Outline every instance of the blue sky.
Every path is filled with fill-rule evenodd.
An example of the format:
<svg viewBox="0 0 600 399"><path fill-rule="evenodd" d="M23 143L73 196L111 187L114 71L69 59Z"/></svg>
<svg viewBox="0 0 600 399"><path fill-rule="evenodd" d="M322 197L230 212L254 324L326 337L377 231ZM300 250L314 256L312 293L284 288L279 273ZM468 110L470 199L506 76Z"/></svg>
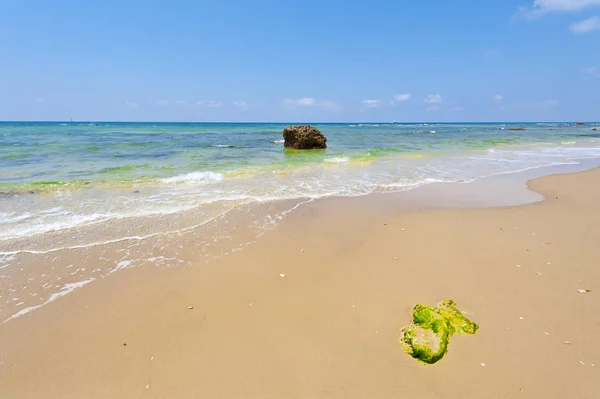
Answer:
<svg viewBox="0 0 600 399"><path fill-rule="evenodd" d="M143 1L133 0L75 1L6 0L0 1L0 120L211 121L551 121L600 120L600 0L448 0L414 1L302 0Z"/></svg>

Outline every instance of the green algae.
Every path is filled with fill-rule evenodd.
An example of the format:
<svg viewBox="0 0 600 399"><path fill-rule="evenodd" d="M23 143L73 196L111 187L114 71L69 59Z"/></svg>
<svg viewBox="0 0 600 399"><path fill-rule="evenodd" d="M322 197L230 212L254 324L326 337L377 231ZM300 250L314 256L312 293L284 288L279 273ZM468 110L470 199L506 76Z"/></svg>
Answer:
<svg viewBox="0 0 600 399"><path fill-rule="evenodd" d="M426 364L434 364L443 358L448 350L449 341L450 337L456 333L472 335L476 333L479 327L477 324L467 318L457 309L454 301L447 300L440 303L436 309L429 306L421 304L417 304L413 310L413 324L402 329L399 340L403 348L407 353L420 362Z"/></svg>
<svg viewBox="0 0 600 399"><path fill-rule="evenodd" d="M42 186L40 187L51 186L63 186L69 184L68 182L62 181L41 181L37 182L33 182L29 183L31 186L35 187Z"/></svg>

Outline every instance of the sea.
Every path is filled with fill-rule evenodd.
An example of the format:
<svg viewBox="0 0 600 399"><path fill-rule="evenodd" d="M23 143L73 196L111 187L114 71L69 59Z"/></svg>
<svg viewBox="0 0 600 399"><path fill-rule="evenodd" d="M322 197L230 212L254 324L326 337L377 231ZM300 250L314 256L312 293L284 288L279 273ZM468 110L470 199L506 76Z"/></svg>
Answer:
<svg viewBox="0 0 600 399"><path fill-rule="evenodd" d="M254 237L258 237L304 203L329 196L356 196L409 190L432 183L468 183L480 178L549 166L576 164L583 159L600 157L600 123L337 123L313 124L328 137L328 149L303 151L284 148L282 132L287 123L130 123L96 122L0 122L0 322L26 314L88 283L123 269L151 263L167 267L175 265L193 265L206 254L216 255L209 247L219 246L220 255L243 249L251 241L233 242L232 230L250 228ZM195 251L177 250L190 245Z"/></svg>

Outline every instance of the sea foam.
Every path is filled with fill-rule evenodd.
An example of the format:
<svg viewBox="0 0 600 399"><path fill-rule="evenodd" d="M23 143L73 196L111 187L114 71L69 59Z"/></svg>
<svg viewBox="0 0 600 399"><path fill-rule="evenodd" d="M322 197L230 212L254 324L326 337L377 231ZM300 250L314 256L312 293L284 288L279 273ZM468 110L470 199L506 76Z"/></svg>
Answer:
<svg viewBox="0 0 600 399"><path fill-rule="evenodd" d="M168 184L191 183L195 183L213 181L220 181L224 178L223 174L209 171L203 172L193 172L168 178L165 178L161 180L164 183Z"/></svg>
<svg viewBox="0 0 600 399"><path fill-rule="evenodd" d="M89 279L73 283L65 284L60 291L51 295L43 304L29 307L21 310L2 322L3 323L15 318L19 317L32 311L42 307L56 300L57 299L70 293L76 289L85 285L95 280L93 277Z"/></svg>

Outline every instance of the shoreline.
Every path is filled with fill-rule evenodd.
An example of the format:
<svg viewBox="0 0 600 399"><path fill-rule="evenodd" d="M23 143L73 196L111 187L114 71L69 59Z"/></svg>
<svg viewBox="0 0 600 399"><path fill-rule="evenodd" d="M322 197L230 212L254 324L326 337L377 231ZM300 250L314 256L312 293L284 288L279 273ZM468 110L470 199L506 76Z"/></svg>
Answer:
<svg viewBox="0 0 600 399"><path fill-rule="evenodd" d="M22 307L11 310L7 299L4 309L0 308L1 324L42 307L88 283L104 278L130 267L179 267L205 263L241 250L254 243L264 234L275 228L291 214L307 204L318 207L345 206L351 213L353 208L367 208L376 203L376 207L391 213L440 209L491 208L523 205L542 201L545 197L529 188L529 181L541 177L589 170L600 166L600 158L576 159L574 163L535 167L523 171L503 173L479 178L469 182L429 183L398 192L375 192L353 196L329 196L313 199L309 198L289 199L250 203L232 209L207 221L196 222L195 210L157 216L148 220L138 217L124 219L125 223L118 221L100 222L74 229L61 230L4 242L0 245L1 267L7 274L1 275L4 281L22 281L21 285L2 287L6 297L11 291L29 288L26 292L43 300L25 303L12 299ZM40 288L34 288L33 280L48 276L47 266L51 262L55 281L46 280L42 288L51 288L50 296ZM190 253L196 251L196 255L180 257L176 247L183 235L187 244L184 252ZM91 257L102 259L93 270L80 262ZM16 244L21 248L11 251L6 249ZM155 252L158 256L143 256L149 251ZM169 256L158 255L162 251L173 254ZM130 256L115 256L124 251ZM213 244L205 237L215 237ZM70 243L71 237L77 240Z"/></svg>
<svg viewBox="0 0 600 399"><path fill-rule="evenodd" d="M400 191L434 181L467 181L484 176L559 163L570 163L575 158L600 157L596 144L598 139L590 127L568 124L528 124L526 133L502 131L504 124L436 124L435 128L412 125L364 125L335 124L323 128L330 138L331 146L325 151L292 154L282 149L280 125L230 126L226 124L173 126L166 123L157 128L149 125L86 127L27 126L3 129L4 150L0 155L6 170L0 181L3 210L0 214L1 238L27 237L33 234L127 218L146 219L187 210L191 213L207 208L206 221L237 205L254 201L264 202L276 199L320 198L335 195L349 196L378 192ZM0 240L0 250L6 245Z"/></svg>
<svg viewBox="0 0 600 399"><path fill-rule="evenodd" d="M306 204L288 215L277 228L266 232L258 241L242 250L189 268L144 267L120 270L32 313L0 325L0 395L11 397L187 397L192 396L225 397L439 397L522 397L593 397L600 389L597 376L600 365L599 323L593 309L599 309L600 271L594 263L600 255L594 223L600 192L594 188L600 169L548 176L528 182L526 186L546 196L545 201L524 205L489 208L430 209L416 195L413 204L401 209L391 198L402 194L328 199ZM418 302L433 306L444 299L453 299L482 329L472 337L453 337L447 357L434 366L421 366L397 345L398 330L410 323L410 309ZM593 290L588 294L577 293L582 288ZM194 259L194 252L181 255Z"/></svg>

